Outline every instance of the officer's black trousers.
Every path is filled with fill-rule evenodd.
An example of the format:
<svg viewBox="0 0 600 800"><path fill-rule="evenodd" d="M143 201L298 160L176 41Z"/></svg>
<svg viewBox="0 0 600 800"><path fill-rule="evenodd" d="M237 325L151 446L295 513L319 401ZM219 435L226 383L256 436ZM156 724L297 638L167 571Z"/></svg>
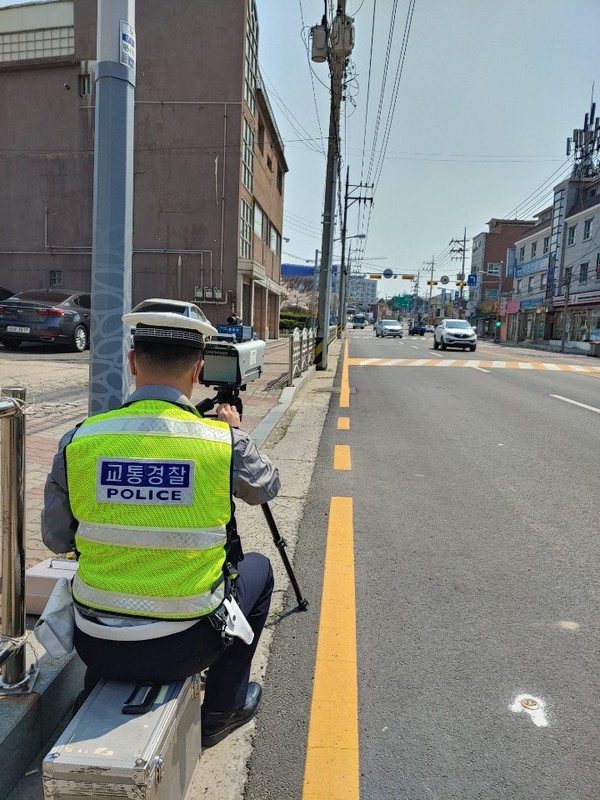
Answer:
<svg viewBox="0 0 600 800"><path fill-rule="evenodd" d="M206 682L203 708L207 711L225 712L244 707L252 659L268 614L273 587L273 575L269 560L261 554L249 552L238 565L239 576L236 582L236 599L254 632L254 640L250 646L236 637L228 647L223 646L220 635L207 620L202 620L183 632L151 640L120 642L96 638L75 629L75 648L87 667L85 688L88 693L100 678L128 681L153 681L168 682L188 677L209 667Z"/></svg>

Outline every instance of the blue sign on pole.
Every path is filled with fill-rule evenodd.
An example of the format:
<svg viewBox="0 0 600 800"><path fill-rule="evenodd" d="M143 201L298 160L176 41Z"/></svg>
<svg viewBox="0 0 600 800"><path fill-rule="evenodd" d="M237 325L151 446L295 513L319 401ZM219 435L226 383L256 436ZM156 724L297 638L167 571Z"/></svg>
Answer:
<svg viewBox="0 0 600 800"><path fill-rule="evenodd" d="M469 287L473 287L477 285L477 275L475 274L469 274L467 280L467 284Z"/></svg>

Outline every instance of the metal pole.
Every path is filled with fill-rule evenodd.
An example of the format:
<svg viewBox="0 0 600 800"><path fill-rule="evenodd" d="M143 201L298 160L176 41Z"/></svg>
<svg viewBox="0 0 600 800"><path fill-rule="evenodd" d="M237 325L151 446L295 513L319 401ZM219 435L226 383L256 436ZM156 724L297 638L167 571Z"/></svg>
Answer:
<svg viewBox="0 0 600 800"><path fill-rule="evenodd" d="M568 266L565 270L565 275L564 284L565 288L562 332L561 337L561 343L560 352L564 354L567 335L568 306L570 294L570 288L572 273L572 268Z"/></svg>
<svg viewBox="0 0 600 800"><path fill-rule="evenodd" d="M89 410L92 415L119 407L129 392L129 371L127 362L128 342L123 334L122 315L131 310L134 120L134 96L136 59L135 20L135 0L97 0L97 42L96 103L91 291L92 296Z"/></svg>
<svg viewBox="0 0 600 800"><path fill-rule="evenodd" d="M0 399L1 437L0 468L0 484L2 500L2 633L11 640L0 649L0 663L3 662L1 688L17 687L26 680L25 647L26 620L25 615L25 418L21 407L26 398L26 389L22 387L10 387L1 389L5 399Z"/></svg>
<svg viewBox="0 0 600 800"><path fill-rule="evenodd" d="M500 321L500 308L502 280L502 272L503 264L502 260L499 264L498 291L497 305L496 322ZM500 333L500 326L496 325L495 330L494 342L498 344L501 340Z"/></svg>
<svg viewBox="0 0 600 800"><path fill-rule="evenodd" d="M346 326L346 294L347 288L345 251L347 227L348 199L349 177L349 167L347 167L345 200L342 227L341 239L342 245L339 292L339 303L337 323L337 332L338 338L341 338L343 331Z"/></svg>

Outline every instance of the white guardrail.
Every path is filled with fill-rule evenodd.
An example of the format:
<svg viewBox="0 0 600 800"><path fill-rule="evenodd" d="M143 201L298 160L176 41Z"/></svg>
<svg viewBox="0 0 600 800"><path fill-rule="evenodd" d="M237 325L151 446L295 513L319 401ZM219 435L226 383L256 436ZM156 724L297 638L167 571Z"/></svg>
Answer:
<svg viewBox="0 0 600 800"><path fill-rule="evenodd" d="M300 376L309 369L314 362L315 351L316 333L315 329L303 329L295 328L289 337L289 345L290 349L289 364L288 385L292 385L294 379ZM337 333L337 327L334 325L328 327L328 344L336 339Z"/></svg>

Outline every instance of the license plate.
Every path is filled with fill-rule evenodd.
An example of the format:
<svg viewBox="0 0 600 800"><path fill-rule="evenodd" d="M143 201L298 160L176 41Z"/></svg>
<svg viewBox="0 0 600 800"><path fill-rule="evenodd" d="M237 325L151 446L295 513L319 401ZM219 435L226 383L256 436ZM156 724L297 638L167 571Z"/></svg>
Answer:
<svg viewBox="0 0 600 800"><path fill-rule="evenodd" d="M5 329L7 333L8 332L12 333L29 334L30 332L30 327L24 327L9 325L7 325Z"/></svg>

